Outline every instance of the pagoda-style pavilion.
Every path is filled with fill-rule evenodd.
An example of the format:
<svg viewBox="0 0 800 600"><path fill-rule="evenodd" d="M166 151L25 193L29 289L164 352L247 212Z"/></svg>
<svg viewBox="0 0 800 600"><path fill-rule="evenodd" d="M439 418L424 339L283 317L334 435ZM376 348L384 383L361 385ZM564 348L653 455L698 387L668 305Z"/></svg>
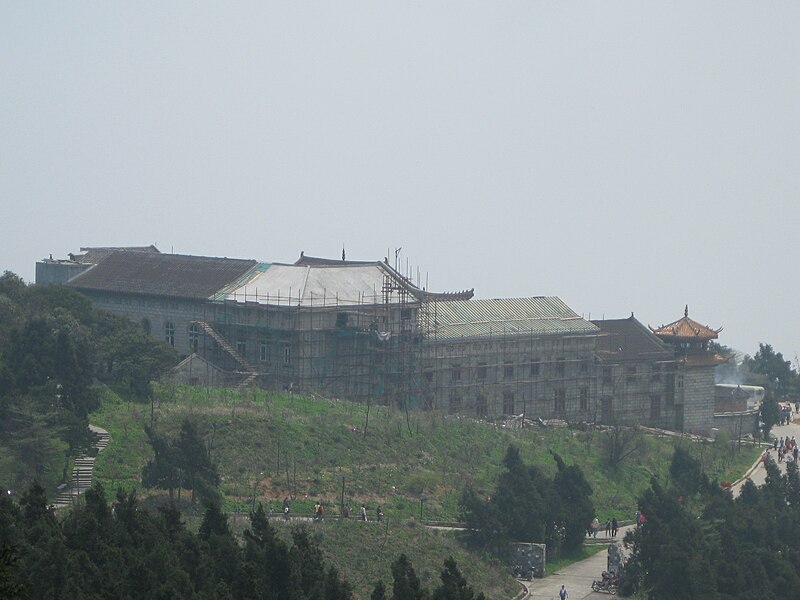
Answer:
<svg viewBox="0 0 800 600"><path fill-rule="evenodd" d="M669 324L656 328L650 327L651 331L663 341L675 349L675 356L681 366L678 372L675 394L675 425L677 430L700 431L707 431L712 427L715 407L714 388L715 381L714 372L717 365L726 361L726 357L710 349L708 344L717 338L722 328L715 329L691 319L686 305L683 317Z"/></svg>
<svg viewBox="0 0 800 600"><path fill-rule="evenodd" d="M722 328L715 329L691 319L688 315L688 305L686 305L683 317L669 324L656 328L650 327L651 331L664 341L684 350L685 354L701 352L707 352L709 340L717 339Z"/></svg>

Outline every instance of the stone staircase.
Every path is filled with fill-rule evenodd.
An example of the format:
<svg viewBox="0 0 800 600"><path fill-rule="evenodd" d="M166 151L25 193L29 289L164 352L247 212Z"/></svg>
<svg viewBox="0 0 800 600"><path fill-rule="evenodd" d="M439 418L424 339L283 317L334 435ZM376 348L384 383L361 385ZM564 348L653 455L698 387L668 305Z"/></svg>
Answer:
<svg viewBox="0 0 800 600"><path fill-rule="evenodd" d="M95 456L81 456L76 459L70 483L59 486L57 494L52 504L56 509L73 505L82 493L91 488L92 484L93 471ZM89 429L95 434L97 440L93 446L100 452L108 446L110 437L107 431L94 425L89 425Z"/></svg>
<svg viewBox="0 0 800 600"><path fill-rule="evenodd" d="M255 367L243 356L221 335L208 323L204 321L195 321L192 323L196 324L208 335L227 353L241 366L241 370L235 371L236 375L241 375L245 378L238 384L239 388L249 387L255 384L258 373Z"/></svg>

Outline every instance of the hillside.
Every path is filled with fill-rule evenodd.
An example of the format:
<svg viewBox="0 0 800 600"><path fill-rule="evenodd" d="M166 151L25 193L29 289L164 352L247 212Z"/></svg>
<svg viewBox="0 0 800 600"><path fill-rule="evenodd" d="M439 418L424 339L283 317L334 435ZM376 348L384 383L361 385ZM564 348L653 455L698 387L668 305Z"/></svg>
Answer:
<svg viewBox="0 0 800 600"><path fill-rule="evenodd" d="M176 436L184 417L192 418L204 434L222 478L221 490L228 510L248 510L254 498L279 511L279 503L286 495L294 498L294 513L308 512L316 499L335 505L330 508L336 511L344 488L344 499L354 508L365 502L372 515L377 505L382 505L387 516L402 519L412 517L450 521L458 519L458 497L466 484L482 493L490 493L500 468L499 463L509 443L517 444L526 463L537 464L551 474L555 469L550 452L555 451L569 464L580 464L594 488L594 503L600 518L629 518L636 509L636 498L653 476L665 478L674 441L645 435L641 449L613 472L604 466L601 433L565 429L532 428L514 431L488 423L418 411L408 415L388 407L371 407L367 432L364 436L367 406L348 402L272 393L260 390L194 388L166 386L158 388L152 417L156 431ZM150 406L125 402L107 389L100 408L91 417L92 422L110 431L112 444L98 459L95 477L108 488L141 488L139 481L142 466L151 455L142 425L150 420ZM734 455L727 444L708 443L691 447L711 479L732 479L753 462L755 451L743 450Z"/></svg>
<svg viewBox="0 0 800 600"><path fill-rule="evenodd" d="M550 451L558 452L568 464L580 464L594 488L593 498L600 520L614 516L627 519L636 511L636 499L654 476L665 480L675 441L645 435L640 450L614 471L603 466L602 432L540 428L511 430L493 424L432 413L406 413L389 407L370 407L367 435L363 434L368 407L344 401L272 393L261 390L219 389L160 386L152 406L128 402L106 388L100 408L91 415L91 422L110 431L112 444L97 458L95 478L109 490L137 488L143 496L163 496L166 492L140 489L141 466L153 455L142 426L151 421L161 435L177 436L183 420L188 417L198 425L219 469L225 510L245 513L258 501L278 514L284 497L292 496L292 514L309 514L315 499L328 504L328 515L338 514L344 485L344 498L354 511L364 502L372 519L379 504L387 515L386 523L329 520L310 526L311 538L319 543L328 560L353 583L358 593L365 598L377 579L390 582L390 562L402 552L407 552L424 584L436 582L443 559L452 554L470 582L493 598L508 598L517 586L502 566L467 551L452 534L431 531L418 525L418 519L451 521L459 518L458 499L465 485L471 485L482 494L491 495L503 454L511 442L519 447L525 463L537 464L551 475L556 470ZM714 479L733 479L753 462L757 451L745 448L733 457L728 443L688 445ZM191 512L184 493L182 511ZM288 534L288 528L278 519L275 523Z"/></svg>

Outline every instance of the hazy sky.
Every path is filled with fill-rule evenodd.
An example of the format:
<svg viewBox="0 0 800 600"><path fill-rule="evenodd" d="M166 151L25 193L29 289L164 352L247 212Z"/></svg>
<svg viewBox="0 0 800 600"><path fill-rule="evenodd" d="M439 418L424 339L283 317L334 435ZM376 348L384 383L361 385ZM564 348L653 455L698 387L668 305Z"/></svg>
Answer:
<svg viewBox="0 0 800 600"><path fill-rule="evenodd" d="M719 341L751 354L765 341L792 359L800 349L797 312L800 208L800 2L705 2L331 2L25 2L0 0L0 266L33 280L35 260L92 245L157 245L162 251L292 262L301 253L336 258L345 244L349 259L381 259L396 247L434 291L475 288L477 297L557 295L584 316L626 317L633 311L644 324L659 325L681 317L688 302L691 317L724 330Z"/></svg>

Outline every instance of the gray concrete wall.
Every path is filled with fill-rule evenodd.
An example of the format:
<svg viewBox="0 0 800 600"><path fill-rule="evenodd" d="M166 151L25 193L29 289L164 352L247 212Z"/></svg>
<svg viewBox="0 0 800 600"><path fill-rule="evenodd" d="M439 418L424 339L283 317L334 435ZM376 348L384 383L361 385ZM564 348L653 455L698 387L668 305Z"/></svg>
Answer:
<svg viewBox="0 0 800 600"><path fill-rule="evenodd" d="M749 410L749 411L718 413L713 415L713 427L718 429L727 431L735 441L739 435L755 435L758 430L759 420L759 410Z"/></svg>
<svg viewBox="0 0 800 600"><path fill-rule="evenodd" d="M64 283L81 273L91 266L87 264L60 262L41 261L36 263L35 270L35 284L42 284Z"/></svg>
<svg viewBox="0 0 800 600"><path fill-rule="evenodd" d="M671 392L670 376L674 376L675 363L639 361L614 364L598 364L597 386L600 408L598 419L601 423L626 425L643 424L654 427L672 428L674 423L674 396ZM606 377L608 368L612 371L610 379Z"/></svg>
<svg viewBox="0 0 800 600"><path fill-rule="evenodd" d="M594 412L594 338L578 336L541 336L521 335L474 339L432 340L425 344L423 366L423 394L431 398L432 406L449 412L481 417L495 418L507 414L524 414L531 417L552 418L559 417L571 420L590 420ZM581 406L582 393L586 404Z"/></svg>
<svg viewBox="0 0 800 600"><path fill-rule="evenodd" d="M693 367L684 365L683 370L684 429L684 430L691 433L707 434L713 426L714 419L715 393L714 365L698 366Z"/></svg>

